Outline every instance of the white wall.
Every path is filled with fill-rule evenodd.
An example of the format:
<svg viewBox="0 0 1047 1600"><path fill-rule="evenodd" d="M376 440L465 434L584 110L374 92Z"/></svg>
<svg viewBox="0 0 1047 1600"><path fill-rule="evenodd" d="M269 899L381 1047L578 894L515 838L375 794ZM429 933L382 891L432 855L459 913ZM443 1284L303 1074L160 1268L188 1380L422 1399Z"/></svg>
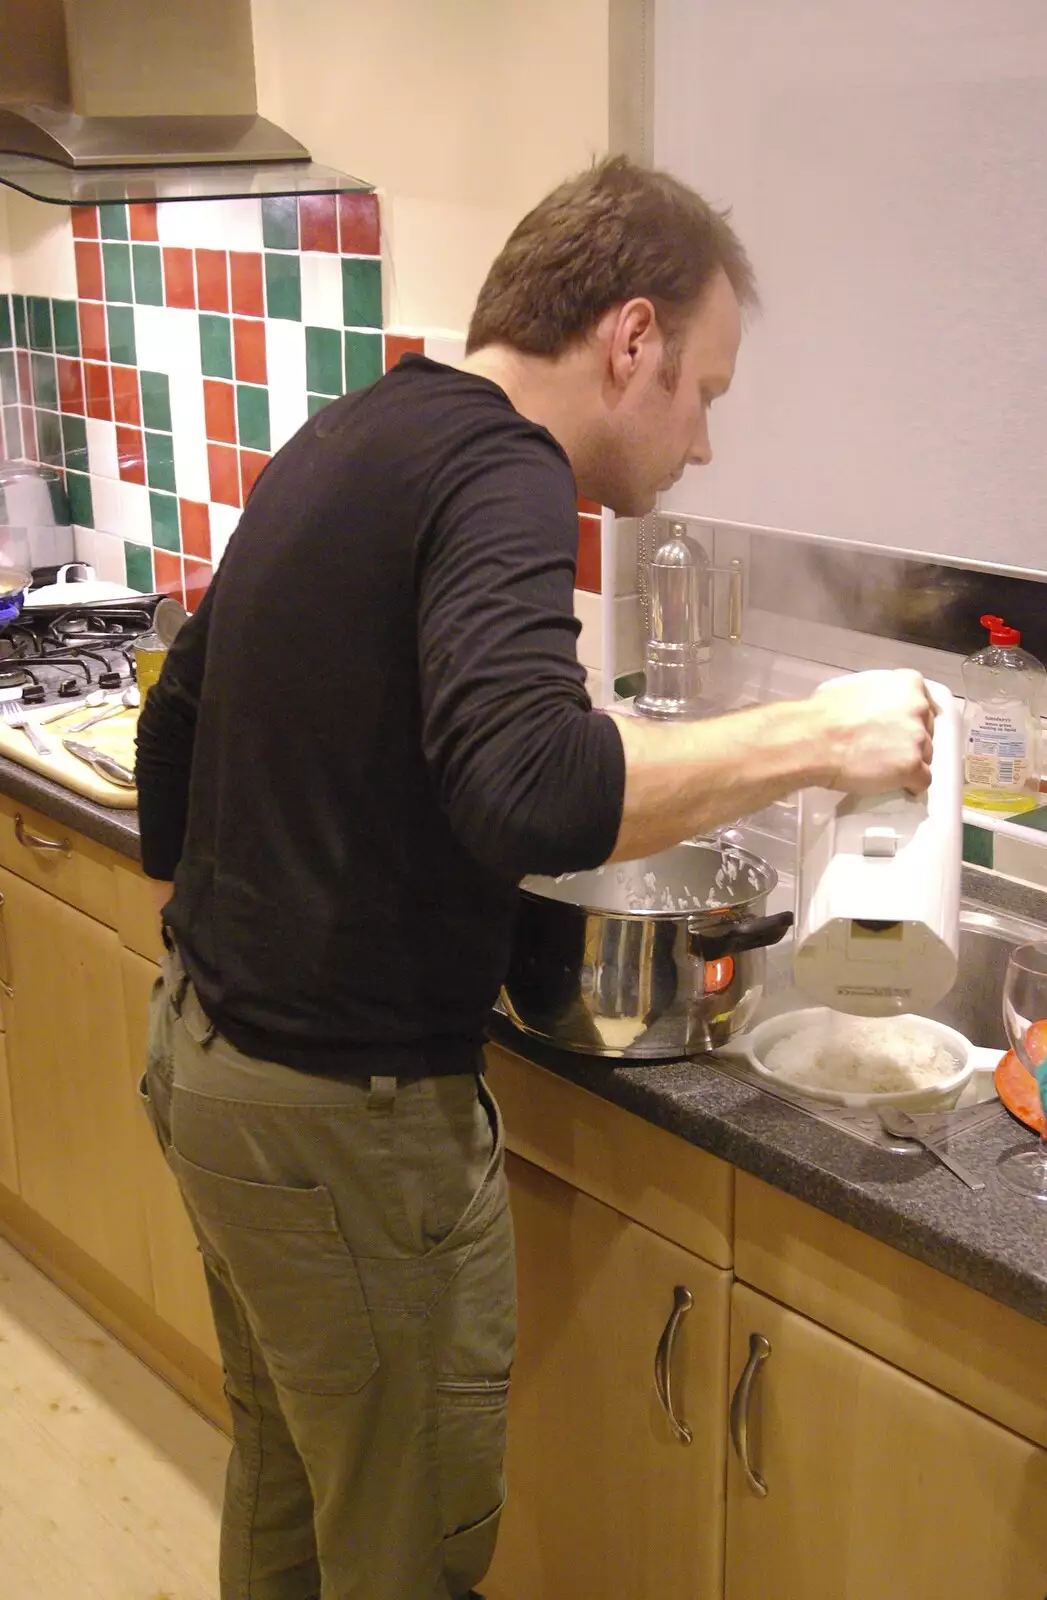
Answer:
<svg viewBox="0 0 1047 1600"><path fill-rule="evenodd" d="M75 263L69 208L31 200L17 191L5 190L0 217L0 293L5 288L17 293L69 299L77 299ZM5 247L4 213L6 217L6 252Z"/></svg>
<svg viewBox="0 0 1047 1600"><path fill-rule="evenodd" d="M8 236L6 191L0 188L0 294L11 291L13 287L9 240Z"/></svg>
<svg viewBox="0 0 1047 1600"><path fill-rule="evenodd" d="M381 189L390 267L386 286L389 321L406 328L464 330L486 269L514 224L549 188L608 147L608 0L384 0L366 5L338 0L252 0L259 109L305 142L316 159L366 179Z"/></svg>
<svg viewBox="0 0 1047 1600"><path fill-rule="evenodd" d="M719 203L729 202L761 283L765 312L746 339L735 390L714 412L714 465L687 475L667 505L701 515L1047 570L1047 5L1035 0L658 0L655 110L655 157Z"/></svg>

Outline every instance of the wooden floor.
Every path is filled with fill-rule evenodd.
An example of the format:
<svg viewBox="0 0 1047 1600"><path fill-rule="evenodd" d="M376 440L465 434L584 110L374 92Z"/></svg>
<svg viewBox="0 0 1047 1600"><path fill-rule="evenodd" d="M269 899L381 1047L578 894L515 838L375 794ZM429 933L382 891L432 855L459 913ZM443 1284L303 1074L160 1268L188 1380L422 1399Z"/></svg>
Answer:
<svg viewBox="0 0 1047 1600"><path fill-rule="evenodd" d="M215 1600L219 1517L227 1444L223 1436L5 1243L0 1240L0 1595L5 1600Z"/></svg>

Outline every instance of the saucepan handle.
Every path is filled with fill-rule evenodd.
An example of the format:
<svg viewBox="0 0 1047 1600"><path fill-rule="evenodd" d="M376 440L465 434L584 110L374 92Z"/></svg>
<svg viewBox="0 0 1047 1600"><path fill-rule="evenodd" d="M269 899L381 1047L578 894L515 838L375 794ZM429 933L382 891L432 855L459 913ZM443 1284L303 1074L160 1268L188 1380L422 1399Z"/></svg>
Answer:
<svg viewBox="0 0 1047 1600"><path fill-rule="evenodd" d="M749 950L769 947L778 944L793 926L794 916L792 912L783 912L772 916L753 916L743 917L720 928L703 928L699 925L689 924L688 943L690 956L700 960L714 961Z"/></svg>

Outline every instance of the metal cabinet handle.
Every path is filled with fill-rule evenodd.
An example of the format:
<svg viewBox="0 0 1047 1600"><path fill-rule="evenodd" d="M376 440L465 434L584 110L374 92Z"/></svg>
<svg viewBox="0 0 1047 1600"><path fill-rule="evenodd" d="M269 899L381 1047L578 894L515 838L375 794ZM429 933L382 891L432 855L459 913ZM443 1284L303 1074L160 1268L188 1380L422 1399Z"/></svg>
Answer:
<svg viewBox="0 0 1047 1600"><path fill-rule="evenodd" d="M742 631L743 597L742 592L742 562L735 558L730 564L729 602L728 611L728 637L731 642L740 642Z"/></svg>
<svg viewBox="0 0 1047 1600"><path fill-rule="evenodd" d="M748 1360L735 1390L730 1409L730 1431L735 1450L744 1470L748 1485L753 1494L760 1498L766 1497L768 1492L766 1481L750 1463L748 1449L748 1420L753 1386L758 1372L771 1353L771 1345L763 1334L754 1333L750 1335Z"/></svg>
<svg viewBox="0 0 1047 1600"><path fill-rule="evenodd" d="M710 573L727 576L729 580L727 619L728 639L732 642L740 642L742 636L743 616L743 567L740 559L732 559L728 568L713 566L708 569Z"/></svg>
<svg viewBox="0 0 1047 1600"><path fill-rule="evenodd" d="M655 1380L658 1396L669 1420L675 1438L683 1445L691 1445L693 1437L692 1432L685 1422L677 1418L673 1406L671 1370L676 1337L681 1321L693 1306L693 1294L683 1286L677 1286L674 1291L674 1305L660 1339L655 1356Z"/></svg>
<svg viewBox="0 0 1047 1600"><path fill-rule="evenodd" d="M43 852L56 852L68 857L71 853L71 846L68 840L51 840L27 831L21 813L16 813L14 821L15 835L18 842L26 848Z"/></svg>
<svg viewBox="0 0 1047 1600"><path fill-rule="evenodd" d="M0 891L0 969L0 988L10 998L14 998L14 990L9 980L11 975L5 925L3 915L3 909L6 903L4 894Z"/></svg>

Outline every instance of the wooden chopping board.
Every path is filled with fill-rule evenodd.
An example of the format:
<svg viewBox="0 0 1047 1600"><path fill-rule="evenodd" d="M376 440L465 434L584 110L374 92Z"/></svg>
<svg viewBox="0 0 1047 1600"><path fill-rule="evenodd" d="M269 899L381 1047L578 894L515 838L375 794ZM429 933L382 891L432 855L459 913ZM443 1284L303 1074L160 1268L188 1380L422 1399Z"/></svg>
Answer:
<svg viewBox="0 0 1047 1600"><path fill-rule="evenodd" d="M72 725L85 719L91 712L80 705L60 721L43 724L38 730L52 747L50 755L38 754L23 730L13 727L0 717L0 756L9 758L98 803L111 807L134 808L137 804L137 791L112 784L88 765L65 750L60 741ZM68 734L114 758L130 771L135 763L135 737L139 712L137 708L128 708L79 734ZM54 710L52 706L27 715L37 724Z"/></svg>

